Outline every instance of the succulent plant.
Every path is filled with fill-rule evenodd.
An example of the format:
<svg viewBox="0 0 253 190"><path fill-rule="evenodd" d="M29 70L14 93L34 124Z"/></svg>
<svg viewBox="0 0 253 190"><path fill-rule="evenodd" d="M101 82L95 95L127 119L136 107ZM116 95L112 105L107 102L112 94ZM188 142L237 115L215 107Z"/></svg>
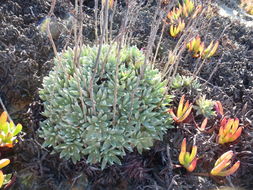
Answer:
<svg viewBox="0 0 253 190"><path fill-rule="evenodd" d="M144 55L137 47L123 47L119 55L116 46L103 45L96 74L94 71L97 55L98 47L89 47L85 46L81 48L79 66L74 67L73 61L74 53L71 48L55 57L55 66L49 74L43 81L43 88L39 90L40 96L44 103L44 110L43 115L48 118L41 123L40 137L45 138L44 147L53 147L54 152L59 152L61 158L70 159L75 163L87 155L87 163L101 163L102 170L108 164L121 163L120 158L126 154L126 150L131 151L135 148L141 153L145 149L149 149L153 144L154 140L161 140L167 129L172 127L172 121L170 116L166 112L166 107L171 99L165 96L166 86L166 82L161 79L159 71L151 68L148 64L141 78L140 75L140 67L144 61ZM93 75L93 100L90 95L91 83ZM118 77L115 81L115 73L118 64ZM116 106L114 100L116 91L116 102Z"/></svg>
<svg viewBox="0 0 253 190"><path fill-rule="evenodd" d="M210 174L214 176L219 176L223 177L231 175L237 171L240 166L240 161L237 161L232 167L231 164L231 160L234 155L233 151L227 151L227 152L223 154L219 157L215 163L214 167L211 171ZM228 168L230 165L231 167L228 170Z"/></svg>
<svg viewBox="0 0 253 190"><path fill-rule="evenodd" d="M197 100L196 101L197 106L194 106L194 107L197 111L197 115L201 115L200 114L207 118L209 118L216 115L214 109L215 102L211 100L207 99L206 98L205 94L204 96L202 96Z"/></svg>
<svg viewBox="0 0 253 190"><path fill-rule="evenodd" d="M239 138L242 132L243 128L241 127L239 127L239 119L237 118L233 119L229 118L228 120L225 118L224 118L221 120L219 132L217 140L219 144L223 144L232 142Z"/></svg>
<svg viewBox="0 0 253 190"><path fill-rule="evenodd" d="M176 123L180 123L185 121L187 119L191 112L192 108L192 104L191 102L190 104L188 99L184 105L184 103L185 95L183 95L180 100L177 111L176 116L174 113L172 108L171 110L171 108L167 110L168 112L172 117Z"/></svg>
<svg viewBox="0 0 253 190"><path fill-rule="evenodd" d="M213 39L210 44L205 48L205 44L201 39L199 35L196 36L196 37L192 39L188 44L187 42L187 48L191 51L193 52L193 57L201 57L203 59L209 58L213 56L216 52L218 48L219 44L219 42L217 41L214 43Z"/></svg>
<svg viewBox="0 0 253 190"><path fill-rule="evenodd" d="M0 162L0 188L5 184L7 184L9 182L12 175L10 174L6 174L4 175L2 170L1 169L8 165L9 165L10 161L9 159L1 159Z"/></svg>
<svg viewBox="0 0 253 190"><path fill-rule="evenodd" d="M173 78L171 85L171 88L175 89L179 89L185 87L190 87L198 91L202 90L201 89L201 85L197 79L193 79L195 78L192 76L182 76L178 74Z"/></svg>
<svg viewBox="0 0 253 190"><path fill-rule="evenodd" d="M178 34L182 32L185 28L185 22L180 19L179 18L178 25L175 25L171 24L170 27L170 35L175 38L176 36L177 38Z"/></svg>
<svg viewBox="0 0 253 190"><path fill-rule="evenodd" d="M179 160L180 164L184 166L187 170L187 171L191 172L195 169L197 162L198 158L196 157L197 153L197 146L195 145L192 146L192 150L191 153L186 151L186 138L184 138L181 145L181 151L179 155Z"/></svg>
<svg viewBox="0 0 253 190"><path fill-rule="evenodd" d="M185 20L188 20L191 16L191 18L195 18L199 13L201 11L202 7L201 5L196 6L194 5L194 1L188 0L184 0L181 5L181 3L180 2L177 8L175 7L167 14L167 18L170 24L170 30L169 32L172 37L175 38L182 32L184 31L186 24ZM167 3L167 2L168 1L164 2Z"/></svg>
<svg viewBox="0 0 253 190"><path fill-rule="evenodd" d="M0 147L7 147L12 148L14 143L18 142L17 141L17 135L21 132L22 128L22 126L23 125L19 124L15 126L15 124L13 122L13 121L8 122L8 116L7 112L3 112L0 116Z"/></svg>

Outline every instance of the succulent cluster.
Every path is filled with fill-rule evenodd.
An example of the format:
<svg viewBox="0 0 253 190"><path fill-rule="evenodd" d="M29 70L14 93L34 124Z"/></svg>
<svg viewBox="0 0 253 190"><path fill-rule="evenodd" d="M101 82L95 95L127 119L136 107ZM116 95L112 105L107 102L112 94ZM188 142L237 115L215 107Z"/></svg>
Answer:
<svg viewBox="0 0 253 190"><path fill-rule="evenodd" d="M200 97L196 100L196 104L195 108L197 111L196 115L202 115L207 118L209 118L216 115L215 111L214 110L215 101L208 99L207 100L205 95Z"/></svg>
<svg viewBox="0 0 253 190"><path fill-rule="evenodd" d="M233 151L227 151L218 158L215 163L214 166L210 172L210 175L214 176L218 176L223 177L231 175L237 171L240 166L240 161L238 161L232 165L231 164L232 161L231 160L234 155ZM184 138L181 145L181 150L178 159L180 164L186 168L188 172L192 172L195 168L196 167L198 158L197 157L197 146L195 145L192 146L192 150L191 153L187 152L186 149L186 138Z"/></svg>
<svg viewBox="0 0 253 190"><path fill-rule="evenodd" d="M182 4L180 3L179 2L178 7L174 7L167 15L167 19L169 20L170 28L170 35L175 38L176 37L185 29L186 21L190 18L194 18L198 15L202 8L202 6L200 5L196 6L194 5L194 1L190 0L183 0Z"/></svg>
<svg viewBox="0 0 253 190"><path fill-rule="evenodd" d="M189 87L194 89L198 91L201 90L201 85L199 81L197 80L199 79L197 79L192 76L185 76L177 74L173 79L171 84L171 88L174 89L178 89L186 87L186 88Z"/></svg>
<svg viewBox="0 0 253 190"><path fill-rule="evenodd" d="M216 116L216 118L223 118L219 120L219 131L217 135L216 142L221 145L233 142L239 138L242 132L243 127L239 126L239 119L237 118L234 119L230 118L228 119L224 116L223 107L220 101L213 102L213 101L204 99L206 98L204 96L198 100L198 104L204 108L199 110L206 110L210 113L205 113L210 116ZM215 163L214 168L211 170L210 175L215 176L228 176L236 172L240 165L240 161L238 161L233 165L231 166L231 158L232 158L234 154L233 151L228 151L219 157L219 158ZM186 138L184 138L182 142L181 149L178 159L180 164L184 167L190 172L194 170L197 164L197 146L193 144L191 153L186 151ZM185 94L183 95L180 100L177 110L177 115L174 114L173 109L169 109L168 112L173 118L176 123L180 123L187 122L187 119L190 115L192 108L192 103L190 103L188 99L184 105ZM199 131L209 133L205 129L209 121L206 116L202 122L200 127L196 126ZM215 109L216 113L212 110ZM213 129L209 131L214 131ZM202 113L204 116L206 115Z"/></svg>
<svg viewBox="0 0 253 190"><path fill-rule="evenodd" d="M7 112L3 112L0 116L0 148L12 148L17 141L17 135L21 132L22 128L22 126L21 124L15 125L13 121L8 122L8 116ZM8 184L10 181L12 175L10 174L3 174L3 172L1 169L6 166L10 163L10 160L8 159L1 159L0 162L0 189L4 184Z"/></svg>
<svg viewBox="0 0 253 190"><path fill-rule="evenodd" d="M196 159L197 151L197 146L192 146L192 150L191 153L187 152L186 149L186 138L184 138L182 142L180 155L179 156L179 160L180 164L181 164L190 172L191 172L195 169L197 162L197 157Z"/></svg>
<svg viewBox="0 0 253 190"><path fill-rule="evenodd" d="M220 126L218 138L218 143L221 144L229 143L235 141L240 136L242 131L242 127L239 127L239 120L238 118L232 119L231 118L227 120L228 119L224 118L221 121Z"/></svg>
<svg viewBox="0 0 253 190"><path fill-rule="evenodd" d="M201 57L203 59L209 58L213 56L216 52L218 48L219 44L219 43L217 40L214 44L214 41L210 41L212 42L205 48L205 43L201 41L201 39L199 35L194 38L187 44L187 48L191 51L193 52L193 57Z"/></svg>
<svg viewBox="0 0 253 190"><path fill-rule="evenodd" d="M176 123L180 123L186 120L189 115L191 112L192 108L192 104L189 103L189 101L188 99L184 105L184 102L185 96L183 95L180 100L176 115L174 114L173 109L169 109L168 111Z"/></svg>
<svg viewBox="0 0 253 190"><path fill-rule="evenodd" d="M98 47L82 47L80 55L80 60L79 65L75 68L73 63L74 53L72 49L69 49L58 56L55 60L55 66L49 74L43 81L43 87L40 91L40 96L44 103L45 112L42 114L48 118L41 123L40 136L45 139L44 146L53 147L54 151L60 153L60 157L71 160L75 163L88 154L87 163L101 163L102 169L108 164L121 163L119 158L126 154L126 150L131 151L135 148L141 153L145 149L149 149L153 144L154 140L160 140L167 129L171 127L171 120L166 113L166 105L171 101L168 97L164 95L166 90L166 82L161 79L159 71L151 68L148 63L141 78L140 75L140 67L144 61L144 55L137 47L124 47L118 52L116 46L103 45L101 51L97 72L94 73L95 64L97 56ZM93 97L91 97L91 87L93 90ZM118 71L118 75L114 74Z"/></svg>
<svg viewBox="0 0 253 190"><path fill-rule="evenodd" d="M0 147L7 147L12 148L14 143L17 142L17 135L21 132L22 128L22 125L20 124L19 123L16 127L15 124L14 125L13 121L8 122L7 120L8 118L7 112L3 112L0 117Z"/></svg>
<svg viewBox="0 0 253 190"><path fill-rule="evenodd" d="M10 174L3 174L3 171L1 169L8 165L10 162L10 160L8 159L1 159L0 162L0 188L5 184L9 183L10 180L12 175Z"/></svg>

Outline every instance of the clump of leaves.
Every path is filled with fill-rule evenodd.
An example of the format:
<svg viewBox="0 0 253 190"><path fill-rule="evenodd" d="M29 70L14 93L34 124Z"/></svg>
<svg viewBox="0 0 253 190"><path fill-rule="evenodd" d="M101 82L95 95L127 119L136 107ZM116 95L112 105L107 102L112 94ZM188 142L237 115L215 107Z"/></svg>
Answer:
<svg viewBox="0 0 253 190"><path fill-rule="evenodd" d="M0 188L5 184L9 183L11 176L11 174L4 175L2 170L1 169L8 165L9 165L10 161L9 159L1 159L0 162Z"/></svg>
<svg viewBox="0 0 253 190"><path fill-rule="evenodd" d="M196 101L196 106L193 107L197 110L197 115L202 115L207 118L209 118L216 115L214 109L215 102L212 100L206 99L206 95L202 96L198 99Z"/></svg>
<svg viewBox="0 0 253 190"><path fill-rule="evenodd" d="M179 20L177 25L171 24L170 27L170 35L173 37L175 37L184 30L185 26L185 22L180 19Z"/></svg>
<svg viewBox="0 0 253 190"><path fill-rule="evenodd" d="M191 51L193 52L193 57L201 57L203 59L209 58L213 56L216 52L218 48L219 43L218 41L214 43L214 41L210 41L212 42L205 48L205 43L201 41L201 39L199 35L194 38L187 44L187 48Z"/></svg>
<svg viewBox="0 0 253 190"><path fill-rule="evenodd" d="M237 171L240 165L240 161L237 161L233 166L228 169L228 168L231 164L231 158L232 158L234 154L233 151L228 151L219 157L217 161L216 161L213 169L211 170L210 174L214 176L220 176L222 177L231 175Z"/></svg>
<svg viewBox="0 0 253 190"><path fill-rule="evenodd" d="M231 118L227 120L226 118L223 118L221 122L219 132L218 139L218 143L221 144L229 143L234 141L240 137L243 127L239 127L239 120L238 118L232 119Z"/></svg>
<svg viewBox="0 0 253 190"><path fill-rule="evenodd" d="M196 102L198 106L194 106L197 110L197 114L201 114L205 116L205 118L202 122L200 127L195 123L197 128L200 132L209 133L213 132L215 130L205 130L208 122L208 117L216 115L216 119L218 119L220 123L219 133L216 137L216 142L221 145L233 142L239 138L244 127L239 125L239 119L237 118L233 119L224 117L224 112L223 107L220 101L214 101L206 99L205 96L201 96ZM238 161L233 165L231 166L232 161L231 159L234 155L233 151L228 151L219 157L217 161L215 162L214 166L210 172L204 174L208 176L214 176L225 177L231 175L237 171L240 165L240 161ZM188 172L192 172L196 168L197 162L197 145L192 146L192 150L191 153L186 151L186 138L184 138L182 142L181 149L178 159L180 164L187 169ZM178 107L177 114L176 116L171 108L168 111L175 121L177 123L183 122L188 116L192 108L192 104L189 104L188 100L184 106L184 94L180 101Z"/></svg>
<svg viewBox="0 0 253 190"><path fill-rule="evenodd" d="M199 79L197 79L192 76L182 76L178 74L173 78L171 85L171 88L176 89L180 89L185 87L189 87L194 89L198 91L202 90L201 89L201 85L199 81L197 80Z"/></svg>
<svg viewBox="0 0 253 190"><path fill-rule="evenodd" d="M16 126L13 121L8 122L8 116L7 112L3 112L0 117L0 147L7 147L12 148L14 143L18 142L17 141L17 135L21 132L22 128L22 126L23 125L19 124Z"/></svg>
<svg viewBox="0 0 253 190"><path fill-rule="evenodd" d="M191 16L191 18L195 18L198 15L202 8L203 7L199 5L197 6L194 5L194 1L190 0L184 0L183 2L178 4L178 7L174 7L167 15L167 19L169 20L170 26L170 35L175 38L176 37L184 30L185 26L185 20L189 19Z"/></svg>
<svg viewBox="0 0 253 190"><path fill-rule="evenodd" d="M8 119L8 115L6 111L4 111L0 116L0 145L1 149L3 147L12 148L17 141L18 143L17 136L22 130L22 125L20 124L15 125L13 121L10 119ZM0 162L0 188L4 185L10 183L11 178L12 174L4 174L2 170L1 169L8 165L9 165L10 161L9 159L1 159Z"/></svg>
<svg viewBox="0 0 253 190"><path fill-rule="evenodd" d="M187 152L186 149L186 138L184 138L181 145L181 151L179 155L179 160L180 164L184 166L187 170L187 171L191 172L195 169L197 162L197 156L196 158L197 152L197 146L192 146L192 150L191 153Z"/></svg>
<svg viewBox="0 0 253 190"><path fill-rule="evenodd" d="M184 105L185 95L183 95L180 100L180 101L177 109L176 116L172 108L168 109L168 112L172 117L176 123L180 123L185 121L190 114L192 109L192 104L191 102L190 104L188 99Z"/></svg>
<svg viewBox="0 0 253 190"><path fill-rule="evenodd" d="M140 78L140 67L144 62L144 55L137 47L123 47L119 53L116 46L103 45L101 51L99 58L99 63L96 68L96 63L98 47L90 47L84 46L80 51L80 61L78 67L74 63L74 51L69 49L56 57L54 61L55 65L48 77L45 77L43 81L43 87L40 91L40 96L44 103L45 112L42 114L48 118L41 123L40 136L45 139L44 146L53 148L55 152L59 152L61 158L70 159L75 163L85 156L88 156L87 163L101 163L102 169L108 164L121 163L120 158L126 154L126 150L131 151L136 147L140 154L145 149L149 149L153 144L154 140L161 140L167 129L172 127L170 118L166 111L166 106L171 100L164 95L166 91L166 81L162 81L159 71L147 64L142 76ZM114 75L117 71L118 75Z"/></svg>

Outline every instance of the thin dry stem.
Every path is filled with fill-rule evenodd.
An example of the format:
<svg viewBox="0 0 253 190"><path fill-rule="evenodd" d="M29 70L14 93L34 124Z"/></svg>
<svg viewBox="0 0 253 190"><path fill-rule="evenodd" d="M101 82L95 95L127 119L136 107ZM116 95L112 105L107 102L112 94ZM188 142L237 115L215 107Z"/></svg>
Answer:
<svg viewBox="0 0 253 190"><path fill-rule="evenodd" d="M160 37L156 48L155 54L153 58L152 64L154 67L154 63L155 64L158 53L160 47L164 32L165 28L165 23L163 23L163 24Z"/></svg>
<svg viewBox="0 0 253 190"><path fill-rule="evenodd" d="M3 102L1 96L0 99L0 103L3 109L7 114L9 120L12 122L12 120Z"/></svg>
<svg viewBox="0 0 253 190"><path fill-rule="evenodd" d="M75 18L74 27L74 39L75 43L74 52L74 58L73 65L74 71L76 71L76 67L78 62L77 58L78 56L78 51L79 47L78 40L78 28L79 28L78 24L78 20L76 19ZM77 19L79 15L78 4L78 0L75 0L75 14L77 15Z"/></svg>
<svg viewBox="0 0 253 190"><path fill-rule="evenodd" d="M147 50L146 48L144 63L142 67L141 68L141 78L142 78L145 72L147 65L147 63L150 57L154 43L157 32L161 21L164 15L164 13L162 9L161 8L161 0L159 0L159 2L156 9L153 19L153 21L151 27L152 28L150 34L148 41ZM159 24L157 24L158 22Z"/></svg>
<svg viewBox="0 0 253 190"><path fill-rule="evenodd" d="M97 45L98 41L98 0L95 0L95 5L94 9L95 15L95 36L97 44L96 42Z"/></svg>
<svg viewBox="0 0 253 190"><path fill-rule="evenodd" d="M56 4L56 0L52 0L50 10L48 14L49 17L53 15L55 6Z"/></svg>
<svg viewBox="0 0 253 190"><path fill-rule="evenodd" d="M48 37L51 43L55 56L57 56L57 49L53 39L52 36L50 29L50 22L48 22L47 25L47 31Z"/></svg>
<svg viewBox="0 0 253 190"><path fill-rule="evenodd" d="M202 18L202 17L205 10L204 8L197 18L192 19L192 18L190 19L188 24L187 25L185 30L179 39L176 46L172 52L172 54L171 54L173 57L174 63L170 63L170 59L168 57L168 61L166 64L162 73L163 78L164 77L168 76L169 80L168 81L168 85L170 86L172 80L175 76L176 75L180 60L182 54L186 48L186 45L189 40L190 39L195 35L194 30L199 22L200 18ZM170 68L169 66L170 64Z"/></svg>
<svg viewBox="0 0 253 190"><path fill-rule="evenodd" d="M55 56L59 60L59 64L67 76L67 74L65 68L62 63L62 60L60 56L58 56L57 49L51 34L50 28L50 24L48 21L47 26L47 34L52 46Z"/></svg>
<svg viewBox="0 0 253 190"><path fill-rule="evenodd" d="M80 57L82 49L83 43L83 33L82 35L83 29L83 10L82 12L83 6L83 0L79 0L80 5L77 9L77 11L79 7L78 18L78 22L76 26L77 26L76 31L79 30L78 37L75 39L78 41L75 41L75 46L77 50L74 56L76 60L75 60L76 62L74 63L79 69L80 65ZM86 121L86 115L84 109L85 111L85 105L83 99L83 93L81 85L81 81L80 81L79 77L77 77L78 85L80 96L81 105L83 113L84 118ZM85 76L81 75L83 80L84 82L84 77Z"/></svg>
<svg viewBox="0 0 253 190"><path fill-rule="evenodd" d="M120 32L117 38L117 55L116 68L114 80L115 82L114 94L113 111L113 125L117 124L116 123L116 118L117 106L118 88L118 79L119 69L120 53L123 43L124 37L126 33L126 29L128 24L129 18L129 12L131 12L132 11L128 9L125 17L124 18L123 24L121 25Z"/></svg>
<svg viewBox="0 0 253 190"><path fill-rule="evenodd" d="M110 21L109 36L109 42L113 41L112 40L112 35L113 21L114 16L116 11L117 5L117 0L115 0L113 5L113 9L111 14L110 15Z"/></svg>
<svg viewBox="0 0 253 190"><path fill-rule="evenodd" d="M127 20L129 28L129 29L126 33L124 39L124 44L127 45L131 44L133 30L132 30L134 25L139 17L139 13L137 12L140 12L143 8L144 10L144 6L142 9L141 5L136 2L136 0L132 0L128 5L127 14L125 14L129 16L126 17L128 21Z"/></svg>
<svg viewBox="0 0 253 190"><path fill-rule="evenodd" d="M109 4L108 0L106 0L105 7L105 21L103 21L102 33L100 37L100 39L98 51L95 63L95 66L93 74L91 79L90 80L90 86L89 88L90 96L92 103L92 109L94 114L96 112L95 107L96 102L95 101L94 99L93 84L95 77L96 76L99 63L99 60L100 56L103 43L104 35L105 37L106 28L107 24L106 24L108 21L108 2ZM103 8L102 9L103 11Z"/></svg>
<svg viewBox="0 0 253 190"><path fill-rule="evenodd" d="M202 68L206 62L206 59L205 59L201 61L200 65L194 73L196 75L198 75L200 72ZM201 58L198 59L201 60Z"/></svg>
<svg viewBox="0 0 253 190"><path fill-rule="evenodd" d="M211 79L216 71L217 71L218 67L221 63L222 57L223 59L224 54L222 54L222 55L215 67L212 71L210 75L209 76L208 80L202 85L202 88L204 88L208 83Z"/></svg>
<svg viewBox="0 0 253 190"><path fill-rule="evenodd" d="M120 53L122 44L122 40L119 40L118 44L117 45L117 56L116 67L114 80L115 82L114 91L114 95L113 110L113 122L112 122L114 126L116 123L116 117L117 107L116 109L117 105L118 89L118 79L119 69Z"/></svg>

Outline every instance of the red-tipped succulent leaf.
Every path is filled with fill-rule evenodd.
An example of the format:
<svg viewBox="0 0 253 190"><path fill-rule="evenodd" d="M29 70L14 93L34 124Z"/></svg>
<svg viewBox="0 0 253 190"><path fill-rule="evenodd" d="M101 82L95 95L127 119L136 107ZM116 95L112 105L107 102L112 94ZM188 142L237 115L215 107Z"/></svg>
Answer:
<svg viewBox="0 0 253 190"><path fill-rule="evenodd" d="M227 120L226 118L223 118L221 122L218 137L218 143L221 144L229 143L234 141L240 137L242 131L242 127L239 127L239 120L238 118L232 119L231 118Z"/></svg>
<svg viewBox="0 0 253 190"><path fill-rule="evenodd" d="M184 138L182 142L181 149L181 151L179 155L179 160L180 164L184 166L187 170L187 171L191 172L196 168L197 160L196 156L197 154L197 146L194 145L192 148L192 149L191 153L187 152L186 149L186 138Z"/></svg>
<svg viewBox="0 0 253 190"><path fill-rule="evenodd" d="M240 161L237 161L233 166L228 169L227 169L231 164L231 158L232 158L234 154L233 151L229 151L220 156L219 158L215 163L214 168L210 171L211 175L216 176L220 176L222 177L231 175L237 171L240 165Z"/></svg>
<svg viewBox="0 0 253 190"><path fill-rule="evenodd" d="M180 100L177 111L177 115L176 116L172 109L169 109L168 112L172 117L175 121L175 122L180 123L184 121L189 115L192 109L192 104L189 103L189 101L186 101L185 105L184 102L185 95L183 95Z"/></svg>

